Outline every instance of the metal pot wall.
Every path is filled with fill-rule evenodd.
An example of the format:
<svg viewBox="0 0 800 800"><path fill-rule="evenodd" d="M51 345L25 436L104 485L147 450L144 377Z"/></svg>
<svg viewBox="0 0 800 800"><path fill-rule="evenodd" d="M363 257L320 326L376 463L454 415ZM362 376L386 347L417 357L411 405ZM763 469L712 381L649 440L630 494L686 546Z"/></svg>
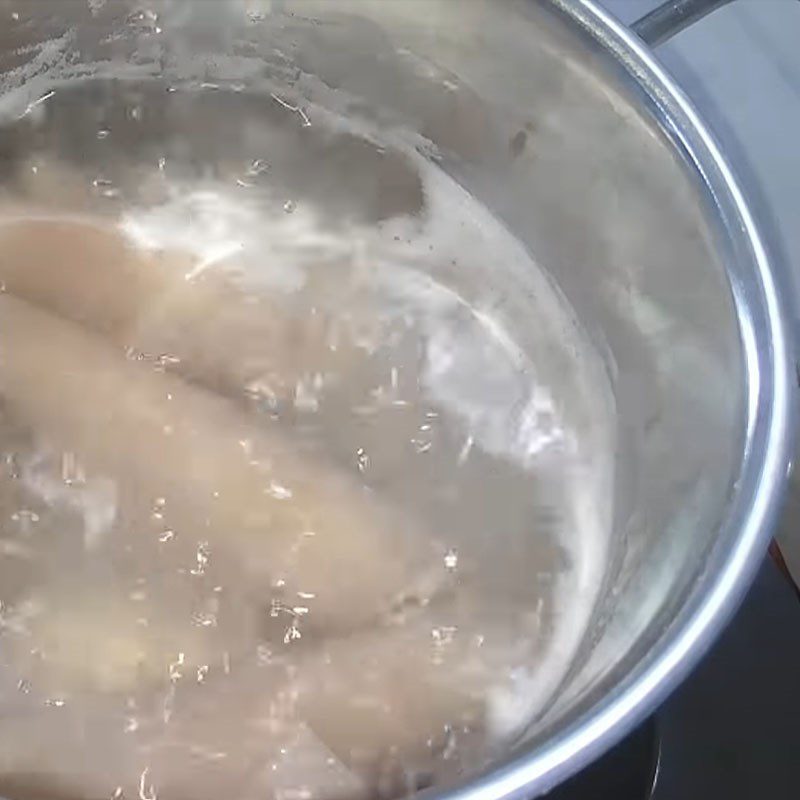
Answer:
<svg viewBox="0 0 800 800"><path fill-rule="evenodd" d="M31 114L60 81L105 75L244 84L266 75L286 87L288 103L297 109L325 91L345 92L369 119L399 122L423 135L430 157L503 220L550 275L605 358L618 414L612 555L592 617L567 677L512 751L449 793L452 798L532 797L544 792L609 747L666 696L705 651L737 605L767 546L789 460L791 367L781 304L767 249L729 167L699 116L642 40L588 0L481 2L358 0L337 2L154 0L148 3L54 0L26 3L3 0L0 14L18 16L0 30L0 113ZM523 343L537 334L519 282L495 263L484 274L507 323ZM640 27L654 42L664 31Z"/></svg>

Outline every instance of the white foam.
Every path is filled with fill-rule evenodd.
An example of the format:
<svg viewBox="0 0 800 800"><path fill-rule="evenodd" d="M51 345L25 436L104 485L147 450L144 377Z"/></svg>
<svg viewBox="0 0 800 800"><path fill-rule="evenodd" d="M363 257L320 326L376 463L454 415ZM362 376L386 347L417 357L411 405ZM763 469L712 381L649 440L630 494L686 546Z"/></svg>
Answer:
<svg viewBox="0 0 800 800"><path fill-rule="evenodd" d="M69 454L60 456L41 449L22 464L21 479L24 487L51 508L61 507L79 515L83 523L83 545L89 551L100 544L110 531L116 520L118 503L117 487L114 481L100 476L82 477L77 483L70 483L62 473L62 459Z"/></svg>
<svg viewBox="0 0 800 800"><path fill-rule="evenodd" d="M228 272L253 287L264 286L285 291L295 291L304 285L306 268L324 260L352 256L353 243L349 238L324 230L311 208L297 208L288 214L277 202L249 200L231 189L215 184L201 186L176 184L169 187L169 200L156 206L130 208L121 217L120 227L135 245L149 250L168 249L192 254L198 261L187 279L212 268Z"/></svg>

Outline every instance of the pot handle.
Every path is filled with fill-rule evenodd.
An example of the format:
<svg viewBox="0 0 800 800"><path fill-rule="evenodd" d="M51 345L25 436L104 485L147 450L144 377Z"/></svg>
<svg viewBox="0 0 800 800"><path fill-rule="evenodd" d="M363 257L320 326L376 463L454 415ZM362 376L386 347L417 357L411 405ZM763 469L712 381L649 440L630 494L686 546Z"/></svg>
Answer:
<svg viewBox="0 0 800 800"><path fill-rule="evenodd" d="M652 47L658 46L721 6L728 4L732 0L666 0L657 7L631 25L634 32L647 44Z"/></svg>

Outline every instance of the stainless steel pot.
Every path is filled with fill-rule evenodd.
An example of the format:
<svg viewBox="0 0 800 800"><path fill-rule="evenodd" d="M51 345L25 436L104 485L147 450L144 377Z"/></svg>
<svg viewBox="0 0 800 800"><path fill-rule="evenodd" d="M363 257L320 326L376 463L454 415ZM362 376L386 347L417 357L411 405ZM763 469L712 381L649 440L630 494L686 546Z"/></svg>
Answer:
<svg viewBox="0 0 800 800"><path fill-rule="evenodd" d="M620 418L615 483L613 556L587 634L555 698L506 757L450 792L451 798L533 797L549 789L611 746L673 689L706 650L737 605L765 551L789 464L792 369L781 301L767 250L732 172L700 117L642 40L589 0L450 2L239 0L152 0L144 3L110 0L1 0L0 7L0 113L29 114L54 91L53 74L72 81L99 74L247 84L265 75L285 88L286 103L296 111L325 91L344 92L371 119L398 121L423 135L429 155L501 218L549 272L606 358ZM522 294L497 263L485 272L507 321L523 340L536 333ZM639 29L654 42L665 31L651 20Z"/></svg>

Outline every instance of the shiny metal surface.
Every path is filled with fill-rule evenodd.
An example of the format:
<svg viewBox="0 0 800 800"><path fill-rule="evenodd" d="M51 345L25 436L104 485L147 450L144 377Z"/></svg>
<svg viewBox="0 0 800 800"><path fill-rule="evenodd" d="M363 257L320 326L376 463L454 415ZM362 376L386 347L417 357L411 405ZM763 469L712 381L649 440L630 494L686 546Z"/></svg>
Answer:
<svg viewBox="0 0 800 800"><path fill-rule="evenodd" d="M740 477L719 535L726 543L697 581L687 603L645 659L589 711L537 750L521 755L449 796L461 798L530 797L542 794L605 751L662 701L703 655L737 607L760 562L780 510L780 498L790 466L793 435L793 360L782 308L770 266L769 255L735 177L696 110L651 53L636 36L590 0L554 0L557 7L616 59L626 72L626 79L643 90L654 107L659 126L668 133L674 146L691 162L710 195L728 238L725 263L734 287L749 379L748 434Z"/></svg>
<svg viewBox="0 0 800 800"><path fill-rule="evenodd" d="M24 10L40 16L24 29L0 28L0 107L23 110L46 94L49 51L36 46L63 37L74 77L122 73L138 79L157 75L218 83L255 81L265 74L295 102L353 98L372 120L397 122L419 133L438 164L496 213L552 277L603 356L614 388L619 418L613 553L589 631L555 699L513 750L442 795L458 799L536 797L612 745L663 699L700 658L735 609L765 551L784 483L790 451L792 361L768 253L735 178L695 110L643 43L590 0L510 0L506 3L296 2L160 0L147 5L158 12L158 36L130 22L128 2L43 1ZM520 279L495 263L485 275L505 322L523 347L537 335ZM24 6L4 0L0 14Z"/></svg>

